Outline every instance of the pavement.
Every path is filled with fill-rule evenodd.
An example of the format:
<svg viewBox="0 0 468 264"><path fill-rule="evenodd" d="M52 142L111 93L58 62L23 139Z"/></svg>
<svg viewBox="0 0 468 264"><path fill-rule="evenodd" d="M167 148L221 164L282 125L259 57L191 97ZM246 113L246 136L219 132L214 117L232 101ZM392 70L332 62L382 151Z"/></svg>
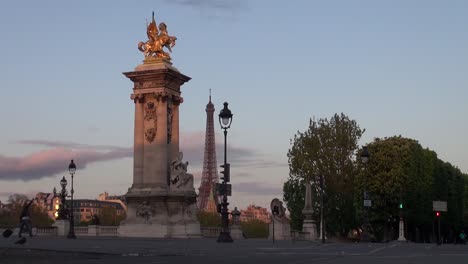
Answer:
<svg viewBox="0 0 468 264"><path fill-rule="evenodd" d="M271 240L249 239L236 241L232 243L216 243L215 239L202 238L198 239L173 239L169 240L159 239L115 238L90 237L73 240L57 237L30 237L24 245L14 245L18 237L0 238L0 264L19 263L51 263L59 261L66 263L110 263L114 264L125 263L224 263L246 264L251 263L289 263L293 264L312 263L361 263L426 263L468 263L468 245L459 245L447 244L441 245L394 242L386 243L343 243L333 242L324 244L304 241L294 243L290 241L277 241L274 245Z"/></svg>

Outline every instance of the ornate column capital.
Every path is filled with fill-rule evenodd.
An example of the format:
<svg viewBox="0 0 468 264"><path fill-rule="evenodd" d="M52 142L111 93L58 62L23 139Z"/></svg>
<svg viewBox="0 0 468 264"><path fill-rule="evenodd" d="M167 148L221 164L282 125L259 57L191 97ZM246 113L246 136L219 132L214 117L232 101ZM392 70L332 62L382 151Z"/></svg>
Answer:
<svg viewBox="0 0 468 264"><path fill-rule="evenodd" d="M182 102L183 104L183 98L180 96L172 96L172 100L173 104L179 106Z"/></svg>
<svg viewBox="0 0 468 264"><path fill-rule="evenodd" d="M145 102L145 98L144 94L131 94L130 98L135 102L133 103L143 103Z"/></svg>
<svg viewBox="0 0 468 264"><path fill-rule="evenodd" d="M160 102L160 101L165 102L173 96L169 93L165 91L160 91L162 92L154 92L153 94L157 101Z"/></svg>

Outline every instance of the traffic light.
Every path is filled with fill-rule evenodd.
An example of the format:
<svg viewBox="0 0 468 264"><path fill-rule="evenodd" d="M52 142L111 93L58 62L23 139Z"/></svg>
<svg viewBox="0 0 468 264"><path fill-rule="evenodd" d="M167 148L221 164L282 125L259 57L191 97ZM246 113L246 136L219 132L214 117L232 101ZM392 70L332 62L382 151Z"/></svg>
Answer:
<svg viewBox="0 0 468 264"><path fill-rule="evenodd" d="M230 182L230 164L228 163L224 164L226 165L221 165L220 167L225 169L222 171L221 172L224 176L220 178L226 182Z"/></svg>
<svg viewBox="0 0 468 264"><path fill-rule="evenodd" d="M436 213L436 217L440 217L440 212L437 211Z"/></svg>
<svg viewBox="0 0 468 264"><path fill-rule="evenodd" d="M400 203L399 205L399 209L403 209L403 203Z"/></svg>

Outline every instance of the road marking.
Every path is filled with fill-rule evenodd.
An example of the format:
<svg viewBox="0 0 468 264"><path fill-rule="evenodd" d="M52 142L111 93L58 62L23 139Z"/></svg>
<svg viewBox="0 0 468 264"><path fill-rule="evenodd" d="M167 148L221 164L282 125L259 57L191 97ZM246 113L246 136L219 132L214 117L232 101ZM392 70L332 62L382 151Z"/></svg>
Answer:
<svg viewBox="0 0 468 264"><path fill-rule="evenodd" d="M382 246L384 247L377 248L369 252L369 255L373 254L382 250L386 248L386 246Z"/></svg>
<svg viewBox="0 0 468 264"><path fill-rule="evenodd" d="M445 256L468 256L468 254L464 254L460 253L456 254L458 253L448 253L444 254L440 254L440 255Z"/></svg>

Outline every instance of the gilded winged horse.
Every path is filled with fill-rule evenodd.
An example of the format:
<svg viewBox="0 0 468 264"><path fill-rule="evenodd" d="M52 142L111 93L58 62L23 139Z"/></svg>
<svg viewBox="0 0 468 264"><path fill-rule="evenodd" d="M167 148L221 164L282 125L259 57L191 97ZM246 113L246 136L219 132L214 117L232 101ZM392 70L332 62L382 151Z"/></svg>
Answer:
<svg viewBox="0 0 468 264"><path fill-rule="evenodd" d="M162 49L165 47L171 52L176 43L177 38L174 36L169 36L167 30L167 25L163 22L159 24L159 27L157 27L154 17L154 11L152 14L152 19L151 23L147 25L147 31L148 41L144 42L139 42L138 49L144 53L145 57L151 57L167 59L171 59L170 54L166 52Z"/></svg>

